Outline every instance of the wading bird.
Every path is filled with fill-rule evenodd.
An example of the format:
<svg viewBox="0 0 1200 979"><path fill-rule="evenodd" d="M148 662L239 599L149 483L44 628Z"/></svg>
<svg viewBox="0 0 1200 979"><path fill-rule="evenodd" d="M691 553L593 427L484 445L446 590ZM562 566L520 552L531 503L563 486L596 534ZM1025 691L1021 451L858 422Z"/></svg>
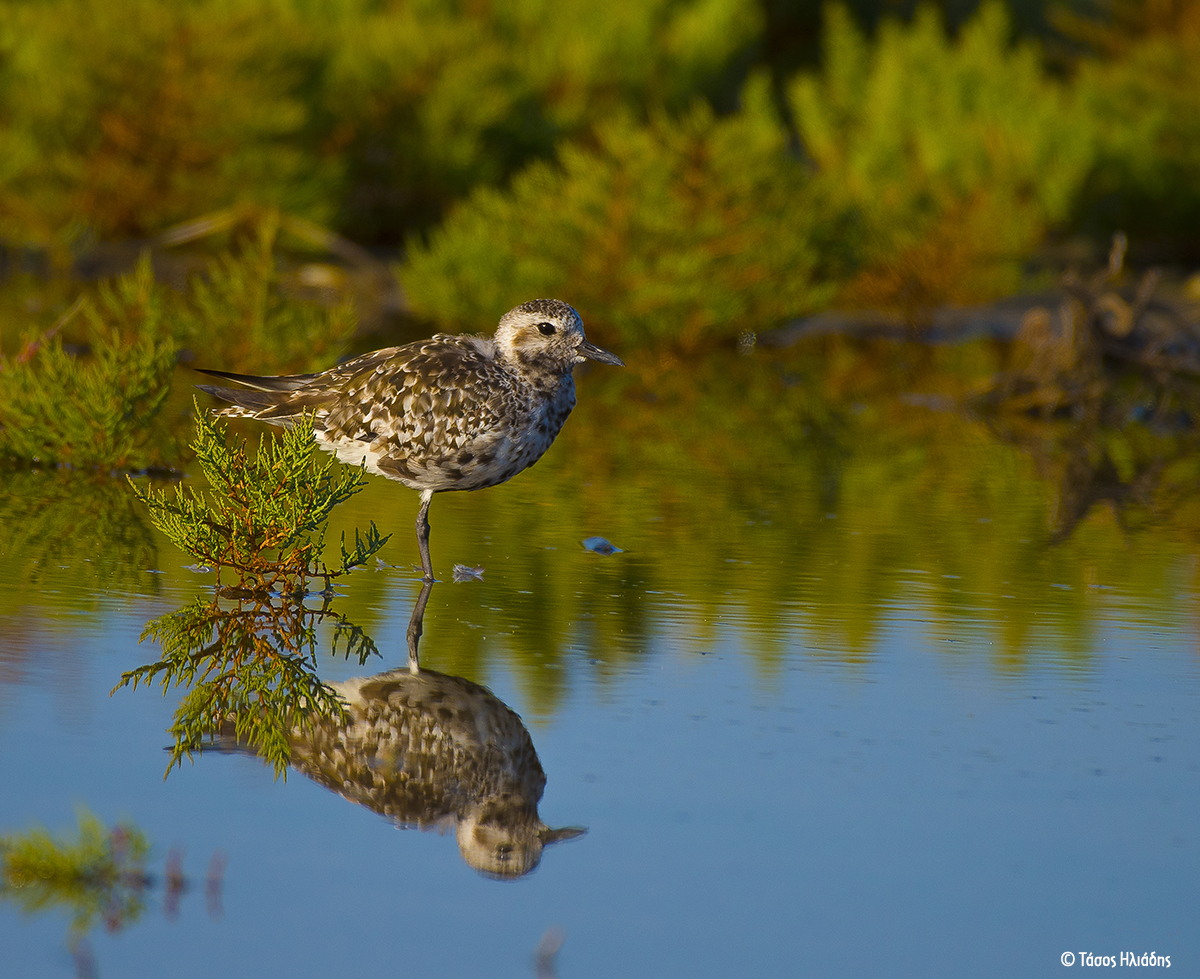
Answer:
<svg viewBox="0 0 1200 979"><path fill-rule="evenodd" d="M433 493L487 488L504 482L535 463L551 445L576 402L572 368L588 359L624 367L621 359L586 340L580 315L570 306L558 300L538 299L517 306L502 317L493 338L442 334L407 345L381 349L317 374L263 377L208 370L200 372L238 383L242 389L200 384L200 389L232 404L218 413L288 426L306 413L313 419L316 442L341 461L400 482L422 494L416 529L424 580L434 580L429 551L428 510Z"/></svg>

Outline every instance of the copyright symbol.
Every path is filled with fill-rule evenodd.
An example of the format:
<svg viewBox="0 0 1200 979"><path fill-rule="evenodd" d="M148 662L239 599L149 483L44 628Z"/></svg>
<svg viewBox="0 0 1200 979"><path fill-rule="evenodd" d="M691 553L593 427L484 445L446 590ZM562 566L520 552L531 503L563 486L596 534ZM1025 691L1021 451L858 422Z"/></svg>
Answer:
<svg viewBox="0 0 1200 979"><path fill-rule="evenodd" d="M1067 951L1062 953L1060 958L1063 966L1069 967L1074 965L1075 961L1075 955L1072 951Z"/></svg>

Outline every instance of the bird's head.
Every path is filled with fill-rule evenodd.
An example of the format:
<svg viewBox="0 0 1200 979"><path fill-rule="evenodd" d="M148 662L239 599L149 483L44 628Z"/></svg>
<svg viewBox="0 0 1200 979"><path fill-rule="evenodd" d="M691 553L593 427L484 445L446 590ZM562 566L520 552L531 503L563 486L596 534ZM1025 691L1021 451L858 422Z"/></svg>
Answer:
<svg viewBox="0 0 1200 979"><path fill-rule="evenodd" d="M530 873L539 865L545 846L578 837L587 832L585 827L550 828L539 820L536 805L507 793L477 803L459 816L456 833L461 856L473 868L482 875L495 879L513 879Z"/></svg>
<svg viewBox="0 0 1200 979"><path fill-rule="evenodd" d="M623 361L615 355L593 344L586 339L580 317L572 307L558 300L538 299L521 304L501 317L494 339L502 357L526 369L547 370L557 373L569 373L574 366L588 359L623 367Z"/></svg>

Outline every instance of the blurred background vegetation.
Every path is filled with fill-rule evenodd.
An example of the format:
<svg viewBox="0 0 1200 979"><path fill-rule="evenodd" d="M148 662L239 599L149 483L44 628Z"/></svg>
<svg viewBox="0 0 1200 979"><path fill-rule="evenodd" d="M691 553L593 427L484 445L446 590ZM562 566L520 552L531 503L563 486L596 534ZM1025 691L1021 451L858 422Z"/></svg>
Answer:
<svg viewBox="0 0 1200 979"><path fill-rule="evenodd" d="M1029 284L1031 264L1065 242L1100 257L1115 230L1125 230L1138 260L1189 265L1200 256L1200 0L1096 0L1003 4L785 3L780 0L647 0L599 5L581 0L460 3L453 0L14 0L0 8L0 231L9 286L18 272L115 271L130 266L139 246L165 246L178 224L232 208L266 208L321 227L395 265L411 315L444 327L481 329L530 294L571 298L602 341L694 347L706 339L766 328L830 306L914 309L993 299ZM24 317L4 303L0 341L15 344ZM208 256L234 244L227 233L207 240ZM335 261L320 285L345 285Z"/></svg>

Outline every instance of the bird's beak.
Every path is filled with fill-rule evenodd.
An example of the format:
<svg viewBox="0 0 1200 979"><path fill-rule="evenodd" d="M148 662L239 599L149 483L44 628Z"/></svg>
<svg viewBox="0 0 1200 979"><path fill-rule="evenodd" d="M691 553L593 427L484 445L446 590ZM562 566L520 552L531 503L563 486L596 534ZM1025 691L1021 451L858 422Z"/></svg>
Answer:
<svg viewBox="0 0 1200 979"><path fill-rule="evenodd" d="M590 359L599 362L624 367L624 362L617 356L593 344L585 339L576 349L576 362L581 362L585 359Z"/></svg>

